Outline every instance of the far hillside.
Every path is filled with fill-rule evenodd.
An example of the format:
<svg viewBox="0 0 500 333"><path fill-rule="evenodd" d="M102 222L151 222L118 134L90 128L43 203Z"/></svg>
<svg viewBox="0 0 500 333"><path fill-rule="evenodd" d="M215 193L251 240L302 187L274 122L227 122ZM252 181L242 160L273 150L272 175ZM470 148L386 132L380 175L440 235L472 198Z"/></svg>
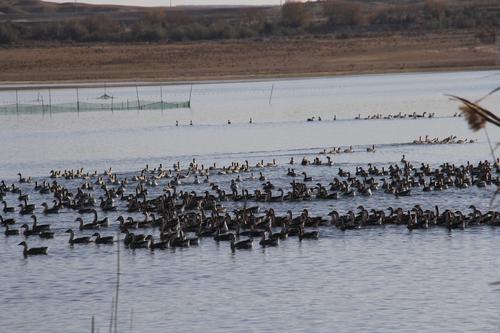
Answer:
<svg viewBox="0 0 500 333"><path fill-rule="evenodd" d="M109 5L95 5L80 3L69 2L60 4L37 0L0 0L0 11L3 15L7 15L11 18L16 18L16 16L32 16L35 20L39 15L50 14L56 15L59 14L74 14L79 15L88 14L109 13L138 11L142 11L145 9L141 7L115 6Z"/></svg>
<svg viewBox="0 0 500 333"><path fill-rule="evenodd" d="M196 7L152 8L71 3L58 4L36 0L0 0L0 44L52 43L139 42L175 42L209 40L227 40L300 37L319 38L329 34L341 39L377 34L385 35L394 33L415 35L463 30L471 31L485 43L493 43L500 27L500 1L495 0L449 0L376 0L330 0L302 3L288 3L282 6L254 7Z"/></svg>

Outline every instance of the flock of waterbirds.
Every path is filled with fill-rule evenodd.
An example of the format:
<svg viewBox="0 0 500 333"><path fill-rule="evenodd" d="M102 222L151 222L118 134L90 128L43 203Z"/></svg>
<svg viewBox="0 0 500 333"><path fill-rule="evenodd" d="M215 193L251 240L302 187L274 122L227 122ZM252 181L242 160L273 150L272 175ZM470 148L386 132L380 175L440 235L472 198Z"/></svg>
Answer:
<svg viewBox="0 0 500 333"><path fill-rule="evenodd" d="M475 143L476 141L475 139L467 138L458 138L457 136L453 135L447 136L449 137L439 138L440 137L431 138L430 139L428 135L425 135L425 137L419 136L419 138L413 141L413 144L422 145L429 145L450 144L460 144Z"/></svg>
<svg viewBox="0 0 500 333"><path fill-rule="evenodd" d="M446 116L436 117L435 113L431 113L425 112L419 113L415 112L411 113L406 113L401 112L393 114L383 114L379 113L362 116L359 114L353 118L343 120L386 120L409 119L421 119L425 118L429 119L436 118L442 118ZM324 120L330 120L337 121L337 115L334 115L330 118L326 118L319 116L313 116L306 118L306 122L320 122ZM183 125L176 119L175 126L178 127ZM185 125L194 126L193 120L190 120L188 124L183 124ZM252 124L255 122L252 117L250 117L248 123ZM231 125L233 123L229 118L227 121L227 125ZM452 117L461 117L460 114L455 113Z"/></svg>
<svg viewBox="0 0 500 333"><path fill-rule="evenodd" d="M419 145L435 145L458 144L462 145L465 144L471 144L476 143L476 139L464 138L458 138L457 136L453 135L448 136L441 139L439 137L431 138L427 135L423 139L420 135L418 139L406 144ZM328 148L324 148L318 152L318 155L336 155L348 153L361 152L375 152L377 147L373 144L366 147L356 151L352 146L344 147L340 146ZM313 164L323 164L317 156L314 160ZM333 165L333 161L331 161L331 157L327 156L327 160L326 164Z"/></svg>
<svg viewBox="0 0 500 333"><path fill-rule="evenodd" d="M450 231L480 225L500 226L500 212L494 211L482 212L472 205L467 212L439 208L425 209L418 204L410 209L394 208L368 210L362 206L342 214L333 209L327 216L314 216L306 209L299 208L299 215L289 210L283 215L277 214L281 203L290 202L297 206L306 201L348 200L353 197L378 195L411 196L413 191L445 191L450 187L464 191L470 187L482 188L492 185L500 185L498 160L493 164L487 161L460 165L444 163L434 169L427 164L413 165L403 156L399 162L380 167L369 164L366 168L358 167L354 170L335 169L334 178L325 183L308 175L306 169L312 167L333 167L332 160L323 161L317 156L313 161L305 157L298 163L291 156L284 176L291 177L290 188L277 188L266 176L266 171L279 167L275 159L267 163L234 162L229 165L220 167L215 164L205 167L194 159L183 169L178 161L170 169L160 165L156 168L145 167L132 175L131 179L113 172L111 168L102 173L79 170L52 170L46 179L25 178L19 173L18 181L9 185L3 180L0 185L0 196L3 206L0 222L5 229L4 234L9 237L21 237L24 256L47 254L48 247L28 247L28 238L59 239L65 232L70 247L79 244L112 244L119 242L133 250L143 248L151 250L197 246L202 238L210 238L218 242L228 242L230 250L251 249L256 238L261 247L277 246L288 238L297 237L299 241L320 238L321 228L337 228L343 231L387 225L405 225L408 230L442 227ZM39 217L50 222L52 216L61 213L77 214L74 228L60 228L60 222L38 224ZM32 224L16 222L25 216L31 216ZM202 194L182 187L200 186ZM42 203L32 203L32 197L40 198ZM303 172L295 172L295 167L300 167ZM267 209L261 209L260 204L266 205ZM216 176L219 182L211 180Z"/></svg>

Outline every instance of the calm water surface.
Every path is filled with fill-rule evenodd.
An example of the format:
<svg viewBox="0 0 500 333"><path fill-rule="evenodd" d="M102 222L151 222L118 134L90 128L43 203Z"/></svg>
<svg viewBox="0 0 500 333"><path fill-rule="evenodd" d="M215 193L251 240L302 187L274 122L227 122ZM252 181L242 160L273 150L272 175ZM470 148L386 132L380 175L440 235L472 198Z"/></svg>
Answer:
<svg viewBox="0 0 500 333"><path fill-rule="evenodd" d="M404 153L415 165L424 162L437 166L445 161L462 164L491 158L483 133L470 133L463 119L452 117L458 107L442 95L450 93L477 99L500 84L495 72L464 72L455 73L383 75L277 81L269 104L271 82L234 83L194 85L191 110L100 112L0 116L0 178L13 181L18 171L43 179L51 169L80 168L103 171L111 166L121 175L130 177L147 163L151 166L171 165L178 160L185 164L194 157L206 165L248 160L251 164L276 158L281 166L264 172L278 186L289 187L290 178L285 176L289 158L314 157L322 148L353 145L356 153L334 156L335 167L308 167L307 171L317 181L328 184L340 168L352 170L371 162L379 167L398 162ZM496 332L500 331L500 288L489 284L500 279L500 229L482 227L449 233L439 228L409 232L404 227L388 226L343 233L333 228L320 229L320 241L300 243L293 238L283 242L276 248L231 253L228 244L205 239L199 247L173 251L133 251L123 248L119 324L120 331L129 332L130 315L133 310L133 332L173 331L178 332L452 332L460 331ZM56 217L40 217L40 223L51 223L57 238L46 241L30 238L30 246L49 246L49 256L23 259L18 237L0 237L0 323L4 332L90 332L90 316L95 316L100 332L107 331L115 278L116 247L90 245L69 247L64 229L75 226L73 211L64 211ZM418 203L431 210L435 205L465 211L471 203L486 211L494 188L425 193L416 190L412 196L398 199L380 192L369 198L342 199L337 201L274 204L279 216L290 209L296 213L307 207L314 215L326 215L332 208L344 213L362 204L367 208L385 209L390 206L408 209ZM421 146L407 144L420 136L443 137L451 135L479 139L476 144ZM354 121L355 115L410 113L435 112L437 119ZM163 87L163 98L174 101L185 100L189 94L189 86ZM108 88L108 93L123 99L135 98L135 88ZM52 92L54 102L72 101L74 91ZM153 99L160 95L157 87L140 88L141 97ZM80 91L81 98L90 100L102 94L102 89ZM192 184L192 178L180 188L201 193L206 187ZM483 105L497 111L500 95L486 99ZM39 91L22 91L20 100L34 100ZM213 180L228 189L230 177L214 176ZM241 186L252 190L260 186L259 181L244 181ZM372 144L377 145L377 153L365 153L365 147ZM311 116L322 116L323 122L305 122ZM12 102L12 94L2 93L4 103ZM16 197L7 196L8 205L17 204ZM494 142L500 139L493 129L489 130ZM31 219L12 214L20 223ZM111 221L126 211L109 214ZM75 189L79 182L67 182L68 187ZM38 203L43 200L34 194L32 200ZM161 185L152 194L161 193Z"/></svg>

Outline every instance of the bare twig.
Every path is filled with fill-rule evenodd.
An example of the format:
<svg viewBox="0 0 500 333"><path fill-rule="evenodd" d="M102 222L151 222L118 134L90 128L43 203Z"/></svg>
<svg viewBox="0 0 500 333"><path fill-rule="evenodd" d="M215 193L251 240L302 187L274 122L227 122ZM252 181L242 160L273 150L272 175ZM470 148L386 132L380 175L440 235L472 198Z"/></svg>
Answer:
<svg viewBox="0 0 500 333"><path fill-rule="evenodd" d="M490 111L480 106L479 105L461 97L456 96L452 95L446 95L454 99L460 101L463 105L459 108L462 113L464 113L466 119L470 127L473 131L477 131L485 127L487 121L488 122L500 127L500 119L494 114Z"/></svg>
<svg viewBox="0 0 500 333"><path fill-rule="evenodd" d="M494 89L484 96L474 102L472 102L464 98L453 95L446 95L454 99L459 101L463 104L458 108L465 116L466 120L473 131L477 131L484 128L484 130L494 164L497 166L497 159L495 155L495 150L499 147L498 143L494 149L492 144L485 124L488 122L500 127L500 118L490 111L477 104L487 97L499 91L500 91L500 87ZM490 210L496 198L496 197L500 192L500 187L498 187L491 199L489 204Z"/></svg>
<svg viewBox="0 0 500 333"><path fill-rule="evenodd" d="M109 331L107 332L112 333L112 328L114 316L114 309L115 301L114 297L112 297L111 308L111 312L109 326Z"/></svg>
<svg viewBox="0 0 500 333"><path fill-rule="evenodd" d="M500 91L500 87L497 87L481 98L475 101L476 104L480 102L487 97L499 91Z"/></svg>
<svg viewBox="0 0 500 333"><path fill-rule="evenodd" d="M493 161L493 163L496 163L496 158L495 154L490 138L487 130L485 126L484 129L484 131L486 135L487 141L489 146Z"/></svg>
<svg viewBox="0 0 500 333"><path fill-rule="evenodd" d="M492 197L489 204L489 207L491 210L491 206L492 207L496 197L500 192L500 186L499 186Z"/></svg>

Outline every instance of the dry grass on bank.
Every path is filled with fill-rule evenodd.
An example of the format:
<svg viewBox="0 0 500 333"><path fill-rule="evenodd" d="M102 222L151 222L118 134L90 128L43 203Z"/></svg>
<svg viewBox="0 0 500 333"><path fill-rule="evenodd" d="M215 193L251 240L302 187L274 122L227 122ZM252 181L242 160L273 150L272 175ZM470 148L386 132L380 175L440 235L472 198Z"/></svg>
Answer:
<svg viewBox="0 0 500 333"><path fill-rule="evenodd" d="M435 35L370 37L345 39L325 38L292 39L286 40L182 43L172 44L123 44L117 45L103 44L76 46L62 46L0 49L0 80L7 82L33 81L37 82L138 80L169 81L235 79L300 76L315 76L332 74L477 69L493 68L498 65L500 57L494 44L483 44L472 34L462 32Z"/></svg>

